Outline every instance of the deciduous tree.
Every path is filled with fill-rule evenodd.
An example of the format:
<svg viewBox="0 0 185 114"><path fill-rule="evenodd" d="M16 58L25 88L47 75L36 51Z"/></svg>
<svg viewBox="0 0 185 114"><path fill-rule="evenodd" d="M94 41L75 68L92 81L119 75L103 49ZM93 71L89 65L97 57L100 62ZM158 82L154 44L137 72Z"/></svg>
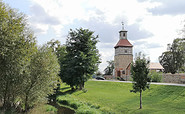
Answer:
<svg viewBox="0 0 185 114"><path fill-rule="evenodd" d="M132 62L131 69L131 73L133 80L133 90L130 91L132 92L136 92L134 93L139 92L140 94L140 109L142 109L142 91L145 91L148 87L149 89L149 84L151 84L147 82L150 82L150 78L148 76L149 71L148 67L149 63L149 60L146 59L145 56L140 53L139 52L138 57L137 55L133 64Z"/></svg>
<svg viewBox="0 0 185 114"><path fill-rule="evenodd" d="M52 94L54 91L53 89L57 86L58 74L60 69L57 57L53 51L49 48L46 46L42 46L44 47L39 48L37 54L36 52L31 60L31 63L28 69L28 73L27 74L25 78L24 76L24 80L22 84L23 88L23 92L21 95L22 103L24 104L25 110L26 111L32 106L43 101L44 101L48 100L46 98L48 94Z"/></svg>
<svg viewBox="0 0 185 114"><path fill-rule="evenodd" d="M113 73L114 65L114 61L112 60L108 61L107 60L108 66L104 69L105 75L112 75Z"/></svg>
<svg viewBox="0 0 185 114"><path fill-rule="evenodd" d="M163 54L159 57L159 61L164 68L164 72L166 73L171 72L173 74L174 74L178 71L184 71L185 59L185 38L176 38L178 39L174 39L174 40L171 46L170 46L168 51L161 53Z"/></svg>
<svg viewBox="0 0 185 114"><path fill-rule="evenodd" d="M97 50L96 45L98 41L97 39L98 37L93 35L94 32L91 31L87 29L85 29L79 28L81 29L71 30L70 29L69 35L66 42L66 52L65 60L62 62L60 63L62 64L61 69L61 73L60 75L62 80L71 86L72 89L75 86L79 86L81 90L84 86L84 83L91 77L98 68L98 64L100 63L98 48Z"/></svg>
<svg viewBox="0 0 185 114"><path fill-rule="evenodd" d="M23 80L23 74L25 71L27 66L29 66L32 54L35 52L36 48L35 38L32 32L29 28L26 21L25 16L24 14L20 13L19 14L16 10L12 9L5 4L1 1L0 2L0 99L2 99L4 108L8 108L14 104L16 100L16 98L20 95L22 86L21 84Z"/></svg>
<svg viewBox="0 0 185 114"><path fill-rule="evenodd" d="M36 41L33 32L30 30L24 15L22 13L18 13L16 10L12 9L0 1L0 99L3 103L3 107L6 109L12 108L16 102L19 102L22 109L25 109L25 112L31 106L46 99L47 94L51 93L53 91L53 87L56 83L56 79L59 68L58 62L55 54L48 48L44 46L44 47L38 49L36 45Z"/></svg>

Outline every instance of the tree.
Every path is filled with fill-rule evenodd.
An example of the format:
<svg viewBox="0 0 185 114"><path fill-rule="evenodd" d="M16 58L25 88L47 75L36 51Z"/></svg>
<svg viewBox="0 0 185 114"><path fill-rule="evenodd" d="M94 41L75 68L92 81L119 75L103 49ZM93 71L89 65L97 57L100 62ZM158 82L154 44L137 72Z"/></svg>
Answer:
<svg viewBox="0 0 185 114"><path fill-rule="evenodd" d="M133 90L130 91L132 92L136 92L134 93L139 92L140 94L140 109L142 109L142 91L145 91L148 87L149 89L149 84L151 84L147 82L150 82L150 78L148 76L147 78L149 71L148 67L149 63L149 59L148 61L143 54L142 56L140 52L138 56L137 55L135 61L136 62L132 63L131 68L131 73L133 80Z"/></svg>
<svg viewBox="0 0 185 114"><path fill-rule="evenodd" d="M65 82L70 85L73 90L75 85L78 89L79 86L81 90L84 86L84 83L91 77L98 68L98 64L100 63L98 48L97 50L96 45L98 41L97 38L99 37L93 35L94 32L91 31L87 29L85 29L79 28L81 29L71 30L70 30L66 43L66 52L65 60L63 61L61 61L62 66L61 67L61 71L60 75L63 82Z"/></svg>
<svg viewBox="0 0 185 114"><path fill-rule="evenodd" d="M185 38L179 39L181 38L177 38L176 40L175 38L171 46L169 46L169 50L165 52L164 51L160 57L159 56L159 61L164 68L164 72L166 73L171 72L173 74L174 74L178 71L182 71L181 70L183 71L183 68L185 64Z"/></svg>
<svg viewBox="0 0 185 114"><path fill-rule="evenodd" d="M24 15L12 9L0 1L0 99L3 103L3 108L8 110L14 107L18 101L20 107L26 111L32 106L37 103L43 101L43 99L46 99L45 96L53 91L53 88L56 83L56 78L59 68L58 62L55 54L47 47L43 47L38 49L36 45L36 41L33 32L29 28Z"/></svg>
<svg viewBox="0 0 185 114"><path fill-rule="evenodd" d="M96 76L102 76L101 70L100 72L99 69L96 73Z"/></svg>
<svg viewBox="0 0 185 114"><path fill-rule="evenodd" d="M108 61L107 60L108 66L104 69L105 75L112 75L113 73L114 65L114 61L112 60Z"/></svg>
<svg viewBox="0 0 185 114"><path fill-rule="evenodd" d="M166 73L171 72L173 75L176 71L174 64L173 66L174 61L173 63L173 57L172 52L168 51L167 52L163 52L161 56L159 57L159 61L162 66L163 66L165 74Z"/></svg>
<svg viewBox="0 0 185 114"><path fill-rule="evenodd" d="M51 47L51 49L57 56L60 67L62 68L62 64L63 66L62 62L65 61L66 50L66 46L65 45L61 45L60 41L52 39L51 41L47 42L47 45L50 49ZM58 81L57 88L54 88L55 93L54 94L50 94L49 97L48 95L49 101L54 101L54 103L58 94L59 92L60 94L60 89L61 79L58 79Z"/></svg>
<svg viewBox="0 0 185 114"><path fill-rule="evenodd" d="M23 88L23 92L20 97L23 104L24 104L25 109L26 113L30 108L31 107L40 102L48 100L46 98L48 94L52 94L54 92L53 90L57 85L58 75L60 68L59 66L57 57L52 50L53 49L46 47L48 46L44 46L40 48L39 47L37 54L36 52L31 60L31 63L28 70L27 74L22 84Z"/></svg>
<svg viewBox="0 0 185 114"><path fill-rule="evenodd" d="M32 32L29 28L25 18L25 15L21 13L18 13L16 10L12 9L5 4L1 1L0 2L0 87L0 98L3 102L3 107L6 109L11 107L16 102L16 98L21 94L22 89L23 73L26 72L26 69L30 62L32 56L36 49L36 41L34 36Z"/></svg>

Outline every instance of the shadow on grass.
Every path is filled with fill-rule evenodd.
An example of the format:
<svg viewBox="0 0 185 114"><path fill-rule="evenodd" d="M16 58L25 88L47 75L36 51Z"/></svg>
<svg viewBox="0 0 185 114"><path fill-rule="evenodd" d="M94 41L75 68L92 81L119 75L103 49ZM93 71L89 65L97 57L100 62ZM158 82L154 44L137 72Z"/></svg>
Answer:
<svg viewBox="0 0 185 114"><path fill-rule="evenodd" d="M60 90L55 90L57 91L53 94L50 94L48 97L48 102L56 102L57 95L58 96L63 96L69 94L71 94L79 90L71 90L70 87L63 87L65 88L60 88ZM70 90L69 91L69 89L70 89Z"/></svg>
<svg viewBox="0 0 185 114"><path fill-rule="evenodd" d="M58 96L59 95L63 96L63 95L66 95L66 94L73 94L74 92L79 91L78 89L74 89L74 90L72 90L70 89L70 90L66 90L66 89L69 89L70 87L65 87L60 89L60 91L57 91L56 95ZM65 89L66 91L64 91ZM62 91L63 90L63 91Z"/></svg>
<svg viewBox="0 0 185 114"><path fill-rule="evenodd" d="M63 87L65 88L60 88L60 90L63 90L61 91L68 89L70 89L70 87Z"/></svg>

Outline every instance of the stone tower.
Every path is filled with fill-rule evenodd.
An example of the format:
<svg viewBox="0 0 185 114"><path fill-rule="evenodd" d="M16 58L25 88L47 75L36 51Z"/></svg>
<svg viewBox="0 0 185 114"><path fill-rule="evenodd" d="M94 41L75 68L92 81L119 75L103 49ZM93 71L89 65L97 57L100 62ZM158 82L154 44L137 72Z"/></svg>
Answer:
<svg viewBox="0 0 185 114"><path fill-rule="evenodd" d="M127 36L127 32L128 31L124 30L124 24L121 31L119 31L119 37L120 37L118 42L114 48L115 48L115 55L114 57L115 67L114 71L115 77L120 77L124 79L125 80L129 80L130 76L131 62L133 61L133 57L132 50L133 45L128 41Z"/></svg>

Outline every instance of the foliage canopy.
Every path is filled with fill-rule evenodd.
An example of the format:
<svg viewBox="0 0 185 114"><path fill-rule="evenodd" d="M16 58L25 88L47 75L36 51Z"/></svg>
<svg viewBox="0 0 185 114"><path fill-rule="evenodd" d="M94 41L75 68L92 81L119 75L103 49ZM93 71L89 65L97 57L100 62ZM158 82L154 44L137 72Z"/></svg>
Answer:
<svg viewBox="0 0 185 114"><path fill-rule="evenodd" d="M60 61L61 65L61 73L60 75L62 80L71 86L72 89L74 87L72 86L80 87L81 90L84 86L84 82L86 82L94 73L98 69L98 65L100 62L98 49L96 47L98 40L97 41L98 36L96 36L96 37L92 34L95 33L87 29L83 29L81 28L79 29L73 30L71 29L68 36L66 43L66 52L65 59L62 60L64 61Z"/></svg>
<svg viewBox="0 0 185 114"><path fill-rule="evenodd" d="M33 33L30 29L28 25L24 14L20 13L13 9L7 6L7 5L0 1L0 99L3 103L3 108L8 110L13 107L19 107L23 110L27 111L31 107L32 107L37 103L42 101L46 98L48 94L52 92L54 85L59 69L58 61L55 54L50 51L50 49L46 47L38 48L36 45L36 40Z"/></svg>
<svg viewBox="0 0 185 114"><path fill-rule="evenodd" d="M108 66L104 69L105 75L113 75L114 63L114 61L112 60L108 61L107 60Z"/></svg>
<svg viewBox="0 0 185 114"><path fill-rule="evenodd" d="M170 73L174 74L178 71L185 71L185 38L177 38L176 40L175 38L171 46L169 44L169 50L165 52L164 51L160 57L159 55L159 60L160 64L164 67L164 72L167 73L172 72Z"/></svg>

